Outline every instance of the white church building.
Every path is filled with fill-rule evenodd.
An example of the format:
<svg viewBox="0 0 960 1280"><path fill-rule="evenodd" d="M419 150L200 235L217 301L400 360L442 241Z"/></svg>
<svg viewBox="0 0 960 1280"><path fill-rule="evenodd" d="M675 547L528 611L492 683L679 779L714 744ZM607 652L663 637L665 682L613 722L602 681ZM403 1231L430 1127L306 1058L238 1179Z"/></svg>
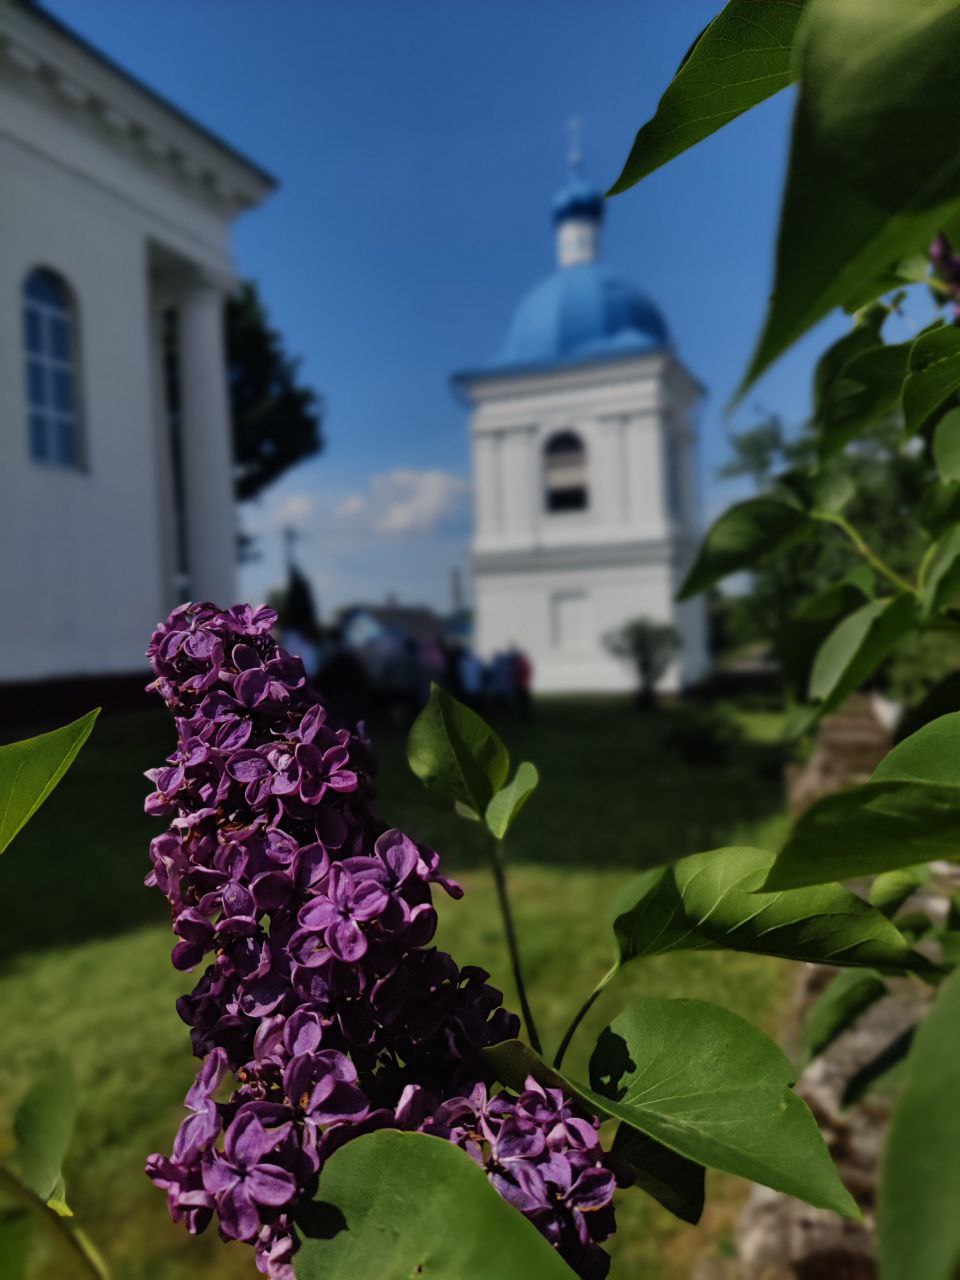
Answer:
<svg viewBox="0 0 960 1280"><path fill-rule="evenodd" d="M115 65L30 0L0 0L0 544L4 549L0 574L0 683L141 672L147 639L154 624L187 595L230 602L235 594L235 522L223 320L224 298L233 285L229 239L235 217L262 201L275 186L269 175Z"/></svg>
<svg viewBox="0 0 960 1280"><path fill-rule="evenodd" d="M703 390L674 353L665 321L651 301L598 260L604 200L581 179L575 162L567 184L553 202L557 265L519 304L498 357L485 367L456 375L454 385L469 407L475 506L473 561L476 648L483 657L518 644L531 658L538 691L620 691L635 687L632 667L607 651L604 637L627 621L642 618L674 624L683 642L662 687L675 690L698 680L707 668L703 601L673 602L699 538L695 414Z"/></svg>

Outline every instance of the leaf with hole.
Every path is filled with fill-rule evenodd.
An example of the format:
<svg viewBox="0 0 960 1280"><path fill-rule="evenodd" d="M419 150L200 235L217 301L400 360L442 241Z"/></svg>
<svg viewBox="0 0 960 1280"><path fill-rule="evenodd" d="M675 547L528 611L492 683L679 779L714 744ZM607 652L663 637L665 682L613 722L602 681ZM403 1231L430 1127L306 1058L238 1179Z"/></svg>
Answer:
<svg viewBox="0 0 960 1280"><path fill-rule="evenodd" d="M599 1037L589 1065L592 1094L606 1099L607 1111L694 1162L733 1173L852 1218L859 1218L857 1207L839 1179L816 1124L804 1102L791 1089L795 1071L779 1047L746 1021L718 1006L698 1001L648 998L623 1011Z"/></svg>
<svg viewBox="0 0 960 1280"><path fill-rule="evenodd" d="M520 1090L528 1074L550 1087L562 1087L593 1115L618 1119L691 1163L731 1172L853 1218L860 1215L836 1174L817 1126L804 1102L789 1089L795 1072L779 1047L746 1021L718 1006L701 1001L647 998L626 1009L600 1035L591 1058L589 1089L545 1064L521 1041L505 1042L482 1053L499 1081Z"/></svg>

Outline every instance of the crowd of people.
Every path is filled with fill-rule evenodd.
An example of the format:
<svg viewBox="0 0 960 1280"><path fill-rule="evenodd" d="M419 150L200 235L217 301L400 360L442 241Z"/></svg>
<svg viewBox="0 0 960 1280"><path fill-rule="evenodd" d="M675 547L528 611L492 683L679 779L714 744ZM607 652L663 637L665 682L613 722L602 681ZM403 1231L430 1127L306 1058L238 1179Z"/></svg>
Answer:
<svg viewBox="0 0 960 1280"><path fill-rule="evenodd" d="M401 723L411 721L428 700L431 682L440 684L455 697L482 712L492 708L512 708L524 716L530 712L533 670L528 656L514 644L484 661L468 644L439 635L420 640L407 636L382 636L369 645L351 645L340 626L330 626L310 635L293 628L282 629L279 639L283 647L301 658L308 674L323 695L331 715L346 726L379 712Z"/></svg>

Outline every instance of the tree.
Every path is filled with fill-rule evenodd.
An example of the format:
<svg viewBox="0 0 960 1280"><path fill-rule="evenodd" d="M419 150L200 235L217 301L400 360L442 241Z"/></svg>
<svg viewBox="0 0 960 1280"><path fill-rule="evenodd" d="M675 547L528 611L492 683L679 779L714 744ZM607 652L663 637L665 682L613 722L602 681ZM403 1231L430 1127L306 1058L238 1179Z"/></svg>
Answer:
<svg viewBox="0 0 960 1280"><path fill-rule="evenodd" d="M655 708L657 686L680 647L680 635L672 625L645 618L638 618L626 623L620 628L604 637L606 646L613 655L631 660L636 668L639 684L637 695L638 705L648 708Z"/></svg>
<svg viewBox="0 0 960 1280"><path fill-rule="evenodd" d="M275 606L278 613L278 623L282 632L292 631L313 640L320 635L320 627L313 592L309 581L295 563L291 561L288 568L288 578L285 590L280 592Z"/></svg>
<svg viewBox="0 0 960 1280"><path fill-rule="evenodd" d="M251 499L291 467L321 451L325 442L322 431L322 402L314 390L298 381L299 361L286 354L280 334L271 327L255 284L248 281L228 303L226 321L228 381L233 428L234 455L237 468L236 493L239 500Z"/></svg>
<svg viewBox="0 0 960 1280"><path fill-rule="evenodd" d="M858 562L858 555L840 529L823 526L817 538L804 538L755 563L750 570L750 587L744 594L725 597L723 612L728 641L734 647L769 640L780 660L788 685L801 683L809 673L809 625L796 623L797 603L820 594L846 577ZM881 559L895 570L907 574L919 560L928 542L915 513L937 482L936 468L928 449L906 441L901 414L891 414L844 450L841 464L854 489L844 515ZM773 415L731 439L733 458L719 471L722 478L749 477L759 495L775 495L783 478L817 466L818 424L809 422L791 436L780 419ZM955 644L940 637L912 637L883 667L882 682L894 696L916 701L956 663Z"/></svg>

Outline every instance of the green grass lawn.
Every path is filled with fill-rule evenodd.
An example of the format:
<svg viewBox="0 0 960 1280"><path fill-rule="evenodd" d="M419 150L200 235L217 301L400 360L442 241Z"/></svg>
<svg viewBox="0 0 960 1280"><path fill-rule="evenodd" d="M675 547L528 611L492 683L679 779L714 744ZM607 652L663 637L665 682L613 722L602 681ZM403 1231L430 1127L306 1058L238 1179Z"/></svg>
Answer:
<svg viewBox="0 0 960 1280"><path fill-rule="evenodd" d="M58 1048L72 1059L81 1085L81 1114L67 1169L71 1202L113 1265L117 1280L248 1280L256 1274L249 1249L207 1235L195 1241L168 1222L163 1199L141 1172L146 1153L169 1149L193 1069L187 1033L172 1005L187 983L168 965L171 937L162 898L142 888L148 838L160 828L142 816L143 770L171 749L171 728L159 714L103 718L72 772L0 862L0 888L5 906L0 952L0 997L5 1071L0 1148L8 1141L9 1114L43 1052ZM500 724L515 759L530 758L541 768L542 784L510 834L510 872L531 995L545 1039L554 1043L569 1016L609 965L608 907L630 873L654 861L732 842L777 843L782 833L777 716L729 712L744 732L723 760L699 766L684 762L662 739L690 727L690 713L676 708L641 716L623 701L544 700L531 721ZM386 727L375 734L381 763L379 805L387 819L436 846L469 891L463 903L442 904L440 943L462 963L483 964L516 1007L480 831L436 805L405 768L400 732ZM670 994L716 1000L776 1034L780 1005L792 979L788 965L736 955L700 953L655 958L622 975L592 1010L567 1060L576 1074L598 1030L633 994ZM703 1227L687 1228L635 1191L621 1197L613 1279L682 1280L697 1257L723 1250L745 1187L734 1179L715 1177ZM40 1248L30 1280L69 1280L62 1261Z"/></svg>

